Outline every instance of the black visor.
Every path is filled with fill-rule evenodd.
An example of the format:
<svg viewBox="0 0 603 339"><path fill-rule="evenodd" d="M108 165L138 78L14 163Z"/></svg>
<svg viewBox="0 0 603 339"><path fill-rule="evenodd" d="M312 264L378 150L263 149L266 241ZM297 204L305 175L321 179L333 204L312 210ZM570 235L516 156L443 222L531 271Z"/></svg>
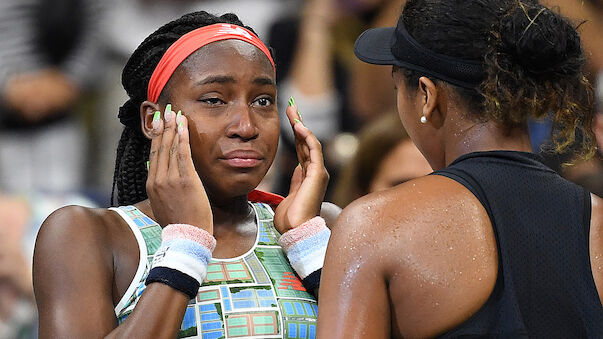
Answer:
<svg viewBox="0 0 603 339"><path fill-rule="evenodd" d="M420 45L406 30L400 17L397 27L371 29L362 33L357 40L354 47L354 52L359 59L368 63L380 65L393 65L404 68L414 70L464 88L474 89L478 87L484 77L481 61L464 60L436 53L429 50Z"/></svg>

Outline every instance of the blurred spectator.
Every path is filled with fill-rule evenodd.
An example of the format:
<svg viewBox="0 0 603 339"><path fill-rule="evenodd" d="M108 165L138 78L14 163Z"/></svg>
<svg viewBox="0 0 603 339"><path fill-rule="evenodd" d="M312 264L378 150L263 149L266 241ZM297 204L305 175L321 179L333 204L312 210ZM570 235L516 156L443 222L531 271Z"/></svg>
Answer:
<svg viewBox="0 0 603 339"><path fill-rule="evenodd" d="M579 184L599 196L603 196L603 117L602 113L603 103L603 41L601 37L603 33L603 1L599 0L545 0L541 2L549 7L558 9L560 13L572 19L578 28L586 55L588 72L586 73L594 87L598 101L595 109L599 111L593 122L593 129L597 138L598 152L590 161L583 161L579 159L573 159L570 154L560 155L554 155L546 151L549 146L550 126L550 121L532 122L530 126L530 132L534 147L534 151L538 152L544 149L543 155L548 165L570 180Z"/></svg>
<svg viewBox="0 0 603 339"><path fill-rule="evenodd" d="M566 178L584 187L598 196L603 197L603 70L599 75L596 85L596 107L597 113L594 118L593 125L593 130L595 134L598 150L597 154L593 158L588 161L579 161L572 165L563 168L563 173Z"/></svg>
<svg viewBox="0 0 603 339"><path fill-rule="evenodd" d="M394 107L395 103L391 98L384 98L379 89L392 87L390 73L378 68L372 68L367 72L354 61L353 44L358 34L367 27L394 25L404 1L394 0L307 0L297 16L290 18L282 18L272 27L270 35L270 45L275 49L281 102L285 103L292 95L304 112L304 121L321 140L329 140L340 130L355 131L358 127L358 120L364 121Z"/></svg>
<svg viewBox="0 0 603 339"><path fill-rule="evenodd" d="M99 42L99 31L102 1L84 0L5 0L0 3L0 41L3 47L0 54L0 188L12 192L28 192L32 190L72 191L81 189L83 176L84 137L81 129L74 116L74 104L91 81L96 68Z"/></svg>
<svg viewBox="0 0 603 339"><path fill-rule="evenodd" d="M357 150L353 158L342 171L340 178L336 184L333 198L331 199L334 203L343 208L356 199L369 193L387 189L412 179L429 174L432 170L429 164L414 144L404 129L397 114L387 114L370 124L359 133Z"/></svg>
<svg viewBox="0 0 603 339"><path fill-rule="evenodd" d="M603 71L603 43L601 39L603 32L603 2L600 0L541 0L541 2L551 8L558 8L561 14L566 16L574 21L576 25L580 25L578 29L587 58L587 64L589 68L590 80L594 82L599 71Z"/></svg>
<svg viewBox="0 0 603 339"><path fill-rule="evenodd" d="M603 70L603 40L600 39L603 32L603 1L599 0L541 0L541 2L549 7L557 10L562 14L572 19L578 28L587 60L587 66L588 70L586 74L591 82L595 84L597 75ZM534 151L538 153L543 145L546 149L546 144L549 140L551 125L550 121L531 121L529 126ZM568 161L563 157L555 157L555 159L549 159L550 166L561 172L561 162L554 160Z"/></svg>
<svg viewBox="0 0 603 339"><path fill-rule="evenodd" d="M70 204L82 204L89 207L94 207L93 203L81 196L70 194L30 194L26 196L17 196L5 194L0 191L0 338L37 338L36 315L33 292L31 268L35 241L37 233L42 223L50 213L60 207Z"/></svg>
<svg viewBox="0 0 603 339"><path fill-rule="evenodd" d="M356 38L365 28L394 25L404 2L399 0L307 0L295 16L282 18L271 27L269 44L275 49L277 68L277 79L279 86L279 105L283 107L290 96L294 97L302 113L304 122L323 143L326 154L332 156L326 160L332 183L336 180L339 165L348 160L336 151L330 150L332 142L340 132L356 132L361 124L375 118L384 112L395 108L395 102L387 89L393 88L390 71L384 68L358 62L353 54L353 45ZM282 173L275 175L280 179L275 190L283 194L287 192L289 174L297 164L297 160L293 157L292 136L287 125L283 122L282 126L282 144L276 162Z"/></svg>

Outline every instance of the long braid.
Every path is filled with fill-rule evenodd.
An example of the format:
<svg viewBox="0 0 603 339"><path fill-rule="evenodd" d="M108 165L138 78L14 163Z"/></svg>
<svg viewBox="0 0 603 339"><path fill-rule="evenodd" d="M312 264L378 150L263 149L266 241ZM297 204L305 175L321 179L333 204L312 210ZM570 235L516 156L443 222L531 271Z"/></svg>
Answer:
<svg viewBox="0 0 603 339"><path fill-rule="evenodd" d="M111 200L111 205L130 205L146 199L146 183L147 173L146 169L150 148L150 140L145 137L141 130L140 113L140 106L146 98L148 84L152 73L167 49L178 39L183 35L197 28L217 23L227 23L245 27L253 32L251 28L243 25L236 15L229 13L220 17L201 11L188 14L161 27L142 42L129 59L122 73L122 84L130 99L120 108L119 116L120 120L125 126L118 145ZM117 189L117 198L115 202L115 189Z"/></svg>

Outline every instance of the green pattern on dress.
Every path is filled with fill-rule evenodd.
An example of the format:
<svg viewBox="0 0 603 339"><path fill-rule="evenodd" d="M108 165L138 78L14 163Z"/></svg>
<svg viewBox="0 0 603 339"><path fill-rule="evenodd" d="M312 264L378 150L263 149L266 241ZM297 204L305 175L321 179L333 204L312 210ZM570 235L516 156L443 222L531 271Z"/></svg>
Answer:
<svg viewBox="0 0 603 339"><path fill-rule="evenodd" d="M273 214L269 205L261 203L252 203L258 222L258 243L246 254L233 259L212 259L207 268L207 277L200 288L197 296L189 302L178 337L183 338L243 338L252 336L266 338L316 338L317 303L314 297L306 291L292 268L278 243L280 236L273 224ZM133 206L121 207L138 226L143 236L148 253L146 270L138 284L138 288L118 315L119 323L123 322L132 311L145 289L144 282L154 255L161 243L161 227Z"/></svg>

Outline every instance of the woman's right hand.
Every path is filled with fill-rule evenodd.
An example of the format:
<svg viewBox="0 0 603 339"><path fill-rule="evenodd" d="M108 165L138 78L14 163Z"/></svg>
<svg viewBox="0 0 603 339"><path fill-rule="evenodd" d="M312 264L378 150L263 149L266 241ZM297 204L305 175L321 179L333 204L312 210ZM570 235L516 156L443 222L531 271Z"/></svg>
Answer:
<svg viewBox="0 0 603 339"><path fill-rule="evenodd" d="M182 223L197 226L213 235L213 218L210 204L204 187L196 171L193 163L189 141L188 121L184 115L176 114L171 108L171 103L166 106L163 120L160 111L156 112L153 121L153 136L149 157L149 167L146 188L155 219L163 228L166 224Z"/></svg>

